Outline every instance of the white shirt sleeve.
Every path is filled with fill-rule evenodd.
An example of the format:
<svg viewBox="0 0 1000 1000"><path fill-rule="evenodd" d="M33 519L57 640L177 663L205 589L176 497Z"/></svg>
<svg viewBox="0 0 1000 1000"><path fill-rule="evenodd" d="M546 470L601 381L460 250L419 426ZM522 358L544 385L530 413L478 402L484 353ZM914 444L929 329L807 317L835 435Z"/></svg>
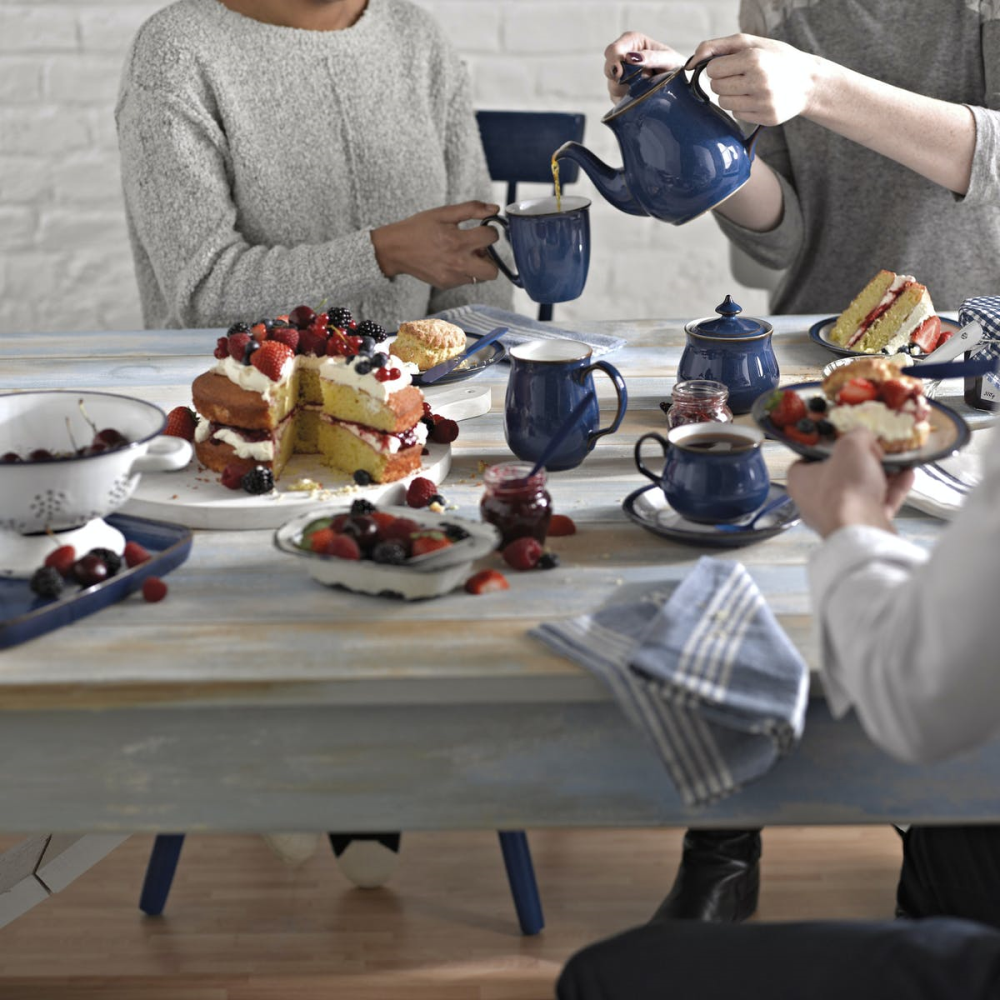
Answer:
<svg viewBox="0 0 1000 1000"><path fill-rule="evenodd" d="M823 683L832 712L840 717L853 705L868 736L892 755L908 761L931 761L969 749L1000 733L1000 427L986 444L983 480L929 553L885 530L859 526L846 527L830 535L810 559L809 571L814 614L820 629Z"/></svg>

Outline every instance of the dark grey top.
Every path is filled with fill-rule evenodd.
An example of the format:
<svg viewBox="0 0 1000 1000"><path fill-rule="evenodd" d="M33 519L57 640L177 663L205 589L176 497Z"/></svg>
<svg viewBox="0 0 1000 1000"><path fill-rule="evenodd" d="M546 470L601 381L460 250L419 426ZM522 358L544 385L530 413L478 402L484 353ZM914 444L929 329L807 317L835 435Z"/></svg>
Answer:
<svg viewBox="0 0 1000 1000"><path fill-rule="evenodd" d="M141 27L126 61L116 112L126 210L145 322L148 328L216 326L280 314L297 305L343 305L388 327L469 301L509 307L512 290L505 278L440 293L407 274L388 280L377 266L369 231L429 208L476 198L491 201L491 191L465 69L434 19L408 0L372 0L356 25L341 31L317 32L273 26L239 15L216 0L181 0L156 13Z"/></svg>
<svg viewBox="0 0 1000 1000"><path fill-rule="evenodd" d="M764 265L788 271L771 299L775 313L839 313L880 267L913 275L927 286L938 310L956 310L966 297L1000 293L1000 72L1000 3L988 0L743 0L740 17L741 30L777 39L908 91L969 106L975 116L977 135L971 185L962 198L901 165L802 118L761 132L756 152L780 174L785 200L784 219L768 233L754 233L715 215L726 236Z"/></svg>

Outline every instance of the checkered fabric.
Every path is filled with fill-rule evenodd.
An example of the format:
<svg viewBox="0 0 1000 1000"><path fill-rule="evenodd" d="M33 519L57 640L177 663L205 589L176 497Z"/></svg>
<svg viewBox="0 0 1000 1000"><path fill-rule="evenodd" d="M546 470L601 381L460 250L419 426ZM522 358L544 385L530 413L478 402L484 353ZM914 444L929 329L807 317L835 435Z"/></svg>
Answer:
<svg viewBox="0 0 1000 1000"><path fill-rule="evenodd" d="M982 296L970 298L964 301L959 312L959 321L962 326L974 320L980 323L984 332L983 342L972 352L972 357L981 359L990 358L1000 358L1000 296ZM985 399L1000 402L1000 372L984 376L982 394Z"/></svg>

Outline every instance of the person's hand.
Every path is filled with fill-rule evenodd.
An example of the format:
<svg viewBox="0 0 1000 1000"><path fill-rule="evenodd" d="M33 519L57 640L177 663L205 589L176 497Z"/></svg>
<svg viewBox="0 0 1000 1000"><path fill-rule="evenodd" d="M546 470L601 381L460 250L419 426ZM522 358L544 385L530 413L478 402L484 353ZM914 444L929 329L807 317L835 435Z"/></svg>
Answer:
<svg viewBox="0 0 1000 1000"><path fill-rule="evenodd" d="M914 473L908 470L887 476L881 463L882 451L874 435L866 429L856 429L837 439L829 459L819 462L797 462L790 467L788 474L788 490L806 523L824 538L845 525L868 525L891 531L893 519L913 483Z"/></svg>
<svg viewBox="0 0 1000 1000"><path fill-rule="evenodd" d="M371 237L377 261L383 273L390 278L402 273L409 274L442 291L472 282L494 280L499 270L484 250L499 238L493 226L459 227L459 223L484 219L499 212L499 206L475 201L430 209L372 231Z"/></svg>
<svg viewBox="0 0 1000 1000"><path fill-rule="evenodd" d="M604 54L605 62L604 71L610 96L615 103L628 92L628 87L623 85L619 81L622 75L621 61L642 67L643 75L649 76L679 68L684 65L684 57L670 47L638 32L626 32L605 48Z"/></svg>
<svg viewBox="0 0 1000 1000"><path fill-rule="evenodd" d="M719 96L719 106L746 122L771 126L777 125L808 111L817 93L823 61L786 43L747 34L738 34L701 42L686 64L690 68L707 59L711 59L702 75L709 78L709 87Z"/></svg>

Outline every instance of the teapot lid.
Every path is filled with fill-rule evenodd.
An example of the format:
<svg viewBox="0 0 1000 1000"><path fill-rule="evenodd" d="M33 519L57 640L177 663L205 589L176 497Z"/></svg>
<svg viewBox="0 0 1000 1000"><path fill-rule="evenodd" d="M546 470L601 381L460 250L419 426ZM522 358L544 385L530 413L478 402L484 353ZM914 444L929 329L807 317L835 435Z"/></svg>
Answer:
<svg viewBox="0 0 1000 1000"><path fill-rule="evenodd" d="M769 323L750 317L738 318L738 314L742 312L742 308L728 293L724 300L715 310L721 318L711 318L695 321L687 325L686 331L698 335L723 339L748 339L771 333L773 328Z"/></svg>
<svg viewBox="0 0 1000 1000"><path fill-rule="evenodd" d="M680 69L670 70L647 78L642 71L642 66L634 66L622 61L622 74L620 83L628 85L629 89L616 105L602 117L601 121L606 123L646 98L654 91L670 81L681 71Z"/></svg>

